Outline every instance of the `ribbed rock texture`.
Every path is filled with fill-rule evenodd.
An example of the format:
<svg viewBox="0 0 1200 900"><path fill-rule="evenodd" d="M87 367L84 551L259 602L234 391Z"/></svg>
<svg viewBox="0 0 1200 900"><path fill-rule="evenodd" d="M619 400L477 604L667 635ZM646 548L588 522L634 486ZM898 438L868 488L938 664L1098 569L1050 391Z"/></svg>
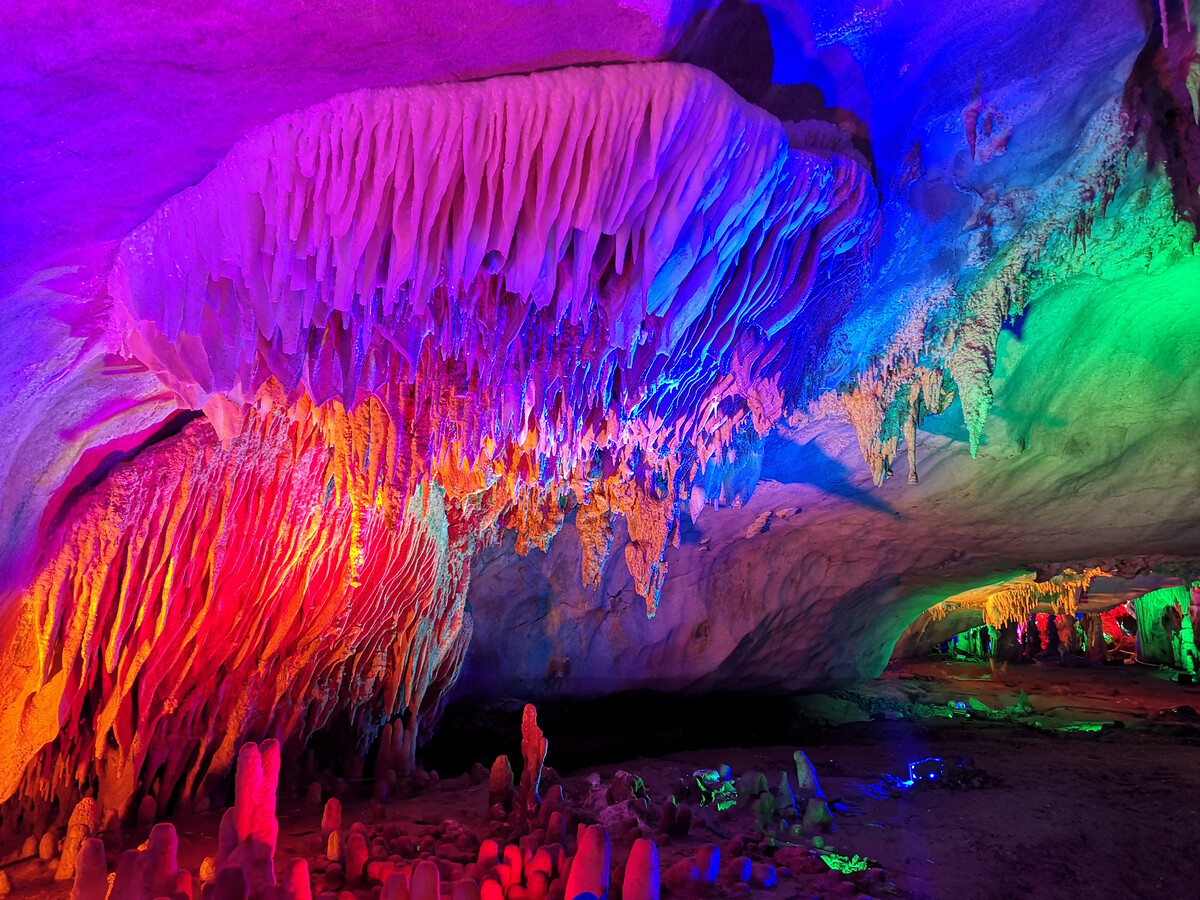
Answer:
<svg viewBox="0 0 1200 900"><path fill-rule="evenodd" d="M823 81L830 104L844 98L868 120L883 197L884 232L861 303L854 304L834 343L875 351L846 354L842 378L763 441L743 440L727 465L706 470L703 488L732 507L710 514L699 504L669 550L660 614L650 623L638 614L633 581L619 569L604 566L592 587L580 586L573 573L595 565L566 540L519 561L506 544L476 558L470 597L477 628L460 689L489 696L570 697L649 687L665 690L795 690L836 687L880 673L904 627L929 606L1020 570L1035 572L1039 597L1065 569L1194 577L1200 526L1193 406L1200 401L1200 309L1192 300L1196 275L1195 232L1156 160L1158 143L1200 139L1195 118L1145 116L1146 102L1177 109L1179 67L1162 69L1161 34L1145 33L1121 4L1109 4L1112 16L1085 34L1069 27L1061 9L1021 7L1030 17L1014 30L1011 9L968 28L961 15L940 6L934 26L914 4L854 46L872 104L853 94L853 68L820 58L850 83ZM892 27L910 15L907 34L922 37L894 44L902 70L924 58L925 76L899 78L871 58ZM1195 40L1177 8L1170 43L1181 57L1196 58ZM1054 34L1062 51L1032 59L1017 35ZM1020 609L1034 596L999 595L996 613ZM787 99L780 84L760 88L763 105ZM617 554L634 535L619 524L610 537ZM594 525L580 513L563 528L589 532ZM811 60L805 75L827 75ZM907 450L909 478L898 470Z"/></svg>
<svg viewBox="0 0 1200 900"><path fill-rule="evenodd" d="M161 808L205 794L230 767L243 741L277 736L294 760L304 738L340 714L368 735L393 714L419 719L454 679L471 630L462 606L470 528L448 511L438 489L397 506L357 495L352 473L331 459L327 437L301 419L254 413L239 436L222 447L208 423L198 421L119 468L80 506L31 586L16 600L21 613L7 650L7 665L25 676L4 681L2 709L7 735L0 787L34 802L97 783L101 804L125 813L141 791L155 795ZM365 407L347 426L368 421L371 410Z"/></svg>
<svg viewBox="0 0 1200 900"><path fill-rule="evenodd" d="M70 1L25 4L0 31L0 121L7 143L0 162L0 666L0 792L3 824L44 834L85 796L147 824L181 806L223 802L239 746L276 739L285 788L312 734L357 755L377 741L383 768L403 775L465 663L469 689L527 697L646 687L746 690L835 686L879 671L907 622L936 603L988 585L1007 585L990 612L1004 616L1046 599L1074 603L1077 586L1052 582L1065 569L1190 578L1200 530L1198 305L1195 241L1200 53L1182 5L1086 0L832 4L667 2L360 4L185 5ZM92 873L90 843L75 831L76 872ZM512 803L512 769L497 766L497 795ZM666 54L709 67L642 62Z"/></svg>
<svg viewBox="0 0 1200 900"><path fill-rule="evenodd" d="M145 369L186 408L204 411L109 459L104 475L65 499L44 499L43 547L28 584L7 602L13 612L2 653L13 678L0 687L0 723L15 739L0 754L0 792L31 817L93 789L101 806L127 814L139 796L148 818L182 804L206 803L245 741L277 739L290 766L312 733L336 721L350 726L363 752L387 722L393 768L410 771L417 738L457 675L472 628L463 602L471 553L511 526L524 550L548 545L571 505L583 509L590 579L605 565L616 514L628 518L627 566L653 615L682 503L708 463L728 458L736 441L763 434L811 394L831 332L850 307L858 271L878 230L872 182L860 162L826 149L792 148L785 126L700 69L663 63L562 71L464 84L356 92L284 118L243 140L206 180L170 200L121 244L111 276L90 300L97 345L132 361L138 404L163 403Z"/></svg>
<svg viewBox="0 0 1200 900"><path fill-rule="evenodd" d="M205 410L222 438L238 434L244 413L273 378L291 400L302 392L319 406L337 397L348 410L375 396L388 412L394 445L379 449L378 478L406 492L453 467L476 478L469 491L506 477L516 506L509 520L532 543L542 547L558 526L557 497L568 492L603 522L614 512L627 514L637 538L626 558L653 613L662 579L662 552L676 517L675 501L740 430L763 433L807 396L829 334L850 306L854 262L863 260L877 225L870 179L860 164L842 155L791 149L782 123L741 101L715 77L689 66L663 65L570 70L463 85L360 92L286 118L242 142L204 183L174 198L123 243L111 283L127 352L147 365L192 408Z"/></svg>

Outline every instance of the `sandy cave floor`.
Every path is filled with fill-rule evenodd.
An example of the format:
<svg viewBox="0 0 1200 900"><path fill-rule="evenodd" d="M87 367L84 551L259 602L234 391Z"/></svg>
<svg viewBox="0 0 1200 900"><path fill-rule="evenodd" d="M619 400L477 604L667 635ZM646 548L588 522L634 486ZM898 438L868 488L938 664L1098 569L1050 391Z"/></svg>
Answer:
<svg viewBox="0 0 1200 900"><path fill-rule="evenodd" d="M1003 672L965 663L924 661L891 666L882 678L837 696L877 710L874 719L811 730L806 743L736 748L737 728L719 728L726 745L590 766L560 776L568 798L586 790L586 775L598 771L606 783L621 768L643 777L649 798L662 800L681 775L727 763L736 775L753 768L777 780L780 770L794 771L791 754L797 745L808 751L834 810L835 824L826 846L840 854L865 856L883 869L883 880L845 879L836 873L781 875L778 887L749 891L755 899L836 896L936 898L1200 897L1200 862L1194 850L1200 831L1200 721L1191 709L1200 705L1200 688L1176 684L1164 673L1141 667L1066 668L1040 665L1014 666ZM443 819L457 819L482 838L496 827L486 819L487 783L471 786L465 776L444 780L423 794L378 806L367 800L345 804L344 821L378 826L380 813L417 841ZM718 813L700 809L688 839L659 837L664 870L708 841L722 846L750 828L750 811ZM279 869L292 856L321 857L320 814L284 798L280 804ZM220 811L177 818L181 866L198 871L202 858L215 850ZM54 883L44 863L33 860L8 866L14 897L66 898L70 884ZM966 786L952 786L946 778L897 789L911 762L938 756L951 768L959 756L974 763ZM1016 703L1023 689L1033 710L1018 722L989 720L986 713L957 711L951 718L927 715L928 707L978 701L994 709ZM146 828L126 831L125 847L137 846ZM629 846L614 843L614 868L623 861ZM555 733L548 727L549 765L554 763ZM733 896L727 884L706 896ZM912 718L914 702L927 712Z"/></svg>

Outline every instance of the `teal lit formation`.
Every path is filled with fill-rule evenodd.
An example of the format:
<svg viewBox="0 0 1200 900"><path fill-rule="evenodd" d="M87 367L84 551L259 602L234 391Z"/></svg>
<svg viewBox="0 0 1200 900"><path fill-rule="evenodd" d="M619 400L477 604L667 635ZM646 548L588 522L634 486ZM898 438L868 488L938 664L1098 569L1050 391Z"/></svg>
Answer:
<svg viewBox="0 0 1200 900"><path fill-rule="evenodd" d="M829 868L847 874L865 871L873 866L868 858L857 855L848 856L825 851L820 856Z"/></svg>

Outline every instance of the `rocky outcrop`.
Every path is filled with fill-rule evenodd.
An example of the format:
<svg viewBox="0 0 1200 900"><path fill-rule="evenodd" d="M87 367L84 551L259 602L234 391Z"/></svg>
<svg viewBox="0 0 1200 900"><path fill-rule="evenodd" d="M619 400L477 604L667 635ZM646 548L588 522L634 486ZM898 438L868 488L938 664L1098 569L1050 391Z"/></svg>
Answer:
<svg viewBox="0 0 1200 900"><path fill-rule="evenodd" d="M15 67L11 152L19 165L3 229L5 312L0 327L0 661L13 676L0 686L0 789L5 817L47 825L83 796L149 823L177 806L211 802L245 742L277 739L285 781L306 739L334 723L358 756L380 738L383 771L407 774L480 625L467 688L585 694L629 687L782 689L837 684L876 672L905 624L925 608L1017 569L1043 573L993 605L1001 618L1026 609L1068 564L1081 573L1125 557L1183 566L1196 547L1194 242L1196 50L1174 8L1155 27L1139 5L1115 0L1079 30L1073 12L1026 2L980 12L915 0L864 19L836 8L735 6L694 20L678 53L725 74L669 62L573 67L570 62L658 57L696 6L578 0L513 23L510 4L471 5L476 31L462 37L456 7L423 10L410 47L337 7L312 12L320 28L212 12L228 33L220 53L173 36L188 14L160 9L130 36L126 14L96 17L94 35L22 21L0 43ZM257 60L252 31L304 51L305 71L286 78ZM724 45L703 29L734 16L766 42L759 53ZM153 79L103 72L104 59L158 59ZM61 53L59 31L113 50ZM512 802L512 769L498 768L500 807ZM888 482L901 452L909 457L906 488ZM47 103L34 81L80 102ZM1054 54L1031 53L1028 34L1044 35ZM228 892L249 890L231 865ZM534 75L475 78L521 67Z"/></svg>
<svg viewBox="0 0 1200 900"><path fill-rule="evenodd" d="M124 814L140 794L149 814L205 799L245 741L276 737L295 754L309 735L341 716L364 748L391 722L385 764L410 772L418 736L456 676L472 628L463 604L470 555L510 526L524 547L546 547L569 504L596 511L589 553L599 568L609 549L612 516L626 516L632 536L624 555L650 613L655 611L680 500L705 463L745 430L765 430L801 397L797 351L812 363L850 298L823 283L826 265L851 275L877 230L869 176L852 158L791 147L784 126L697 68L663 64L560 71L467 84L357 92L283 119L245 139L203 183L173 198L122 242L103 302L94 301L99 346L135 360L203 419L162 431L110 462L46 520L32 578L6 602L12 612L3 659L22 675L2 688L0 718L17 739L0 754L0 795L43 806L66 784L96 784L101 805Z"/></svg>
<svg viewBox="0 0 1200 900"><path fill-rule="evenodd" d="M7 648L7 660L25 676L5 681L3 710L12 740L3 750L3 793L20 792L30 803L49 800L65 782L98 780L100 804L125 813L143 791L160 799L160 808L204 797L231 766L243 741L271 735L300 738L342 714L369 740L380 720L404 711L419 721L454 679L471 631L463 610L464 562L469 534L437 490L398 508L355 492L354 475L336 465L319 430L302 431L287 416L253 416L240 436L222 447L206 422L197 422L118 469L84 503L30 587L15 600L22 619Z"/></svg>

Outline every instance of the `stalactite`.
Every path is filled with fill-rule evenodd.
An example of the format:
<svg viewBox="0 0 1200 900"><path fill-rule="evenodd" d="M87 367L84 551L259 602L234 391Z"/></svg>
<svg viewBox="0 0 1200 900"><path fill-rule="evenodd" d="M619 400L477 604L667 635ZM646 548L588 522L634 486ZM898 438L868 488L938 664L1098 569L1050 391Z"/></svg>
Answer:
<svg viewBox="0 0 1200 900"><path fill-rule="evenodd" d="M585 579L597 580L612 542L612 516L628 518L627 564L653 616L666 574L665 553L691 480L750 430L762 434L803 397L828 335L849 307L852 283L880 227L870 177L858 158L790 146L787 128L706 73L685 65L658 64L572 69L471 83L360 91L286 117L247 138L201 183L171 199L121 243L104 302L111 348L137 360L140 397L151 372L185 406L206 413L176 435L158 435L48 521L44 551L30 582L12 599L16 617L0 648L13 679L0 686L0 723L15 739L0 751L0 795L47 808L94 785L100 804L126 814L141 795L150 813L206 800L245 742L274 738L290 753L335 718L349 722L362 749L402 716L405 760L458 674L471 628L463 603L471 553L512 527L520 552L548 546L573 501L584 508Z"/></svg>
<svg viewBox="0 0 1200 900"><path fill-rule="evenodd" d="M996 628L1002 628L1006 623L1024 623L1039 605L1048 604L1056 614L1074 615L1081 594L1096 577L1107 577L1111 574L1098 567L1091 567L1079 572L1069 568L1061 573L1043 581L1022 579L995 590L972 591L967 598L952 598L932 607L927 612L935 622L956 609L981 609L984 624Z"/></svg>
<svg viewBox="0 0 1200 900"><path fill-rule="evenodd" d="M335 397L350 411L377 396L394 421L373 443L374 465L402 498L422 484L471 473L467 484L439 482L453 495L507 479L521 546L544 546L562 521L553 495L586 475L598 454L615 456L608 481L674 481L673 461L688 452L701 464L723 450L743 420L765 433L806 376L783 351L812 355L846 308L849 294L821 282L822 267L845 256L844 283L879 227L869 178L860 162L821 146L813 154L791 146L783 124L741 100L713 76L688 66L659 64L576 69L467 84L358 92L285 118L244 141L202 184L172 199L123 243L110 284L126 349L144 362L192 408L204 408L224 439L233 437L273 376L288 401L302 393L318 410ZM654 537L637 582L644 593L662 581Z"/></svg>
<svg viewBox="0 0 1200 900"><path fill-rule="evenodd" d="M158 795L159 807L203 797L229 769L242 742L267 737L303 739L345 709L367 735L397 711L419 719L454 680L470 630L463 608L469 532L458 509L447 509L440 491L412 497L402 508L365 491L366 472L331 456L319 428L304 429L286 415L251 413L240 436L221 446L209 426L201 421L115 470L60 534L33 584L17 599L21 620L2 650L11 672L25 673L4 683L0 710L12 739L0 752L0 797L21 793L50 800L58 786L78 778L99 783L98 802L124 813L141 791Z"/></svg>
<svg viewBox="0 0 1200 900"><path fill-rule="evenodd" d="M793 425L810 418L840 416L854 426L863 455L877 484L888 476L901 437L913 432L924 412L940 412L957 393L968 432L968 446L972 456L977 455L993 399L991 383L997 344L1006 321L1019 316L1035 293L1080 271L1088 260L1086 237L1096 216L1103 216L1121 184L1133 151L1130 117L1115 99L1099 110L1082 135L1073 154L1043 190L1057 202L1039 204L1018 235L976 275L955 286L942 285L923 300L914 300L910 321L901 325L891 346L839 388L821 395L810 407L789 413ZM938 319L946 325L936 341L927 326ZM910 473L915 473L915 460L910 455Z"/></svg>

